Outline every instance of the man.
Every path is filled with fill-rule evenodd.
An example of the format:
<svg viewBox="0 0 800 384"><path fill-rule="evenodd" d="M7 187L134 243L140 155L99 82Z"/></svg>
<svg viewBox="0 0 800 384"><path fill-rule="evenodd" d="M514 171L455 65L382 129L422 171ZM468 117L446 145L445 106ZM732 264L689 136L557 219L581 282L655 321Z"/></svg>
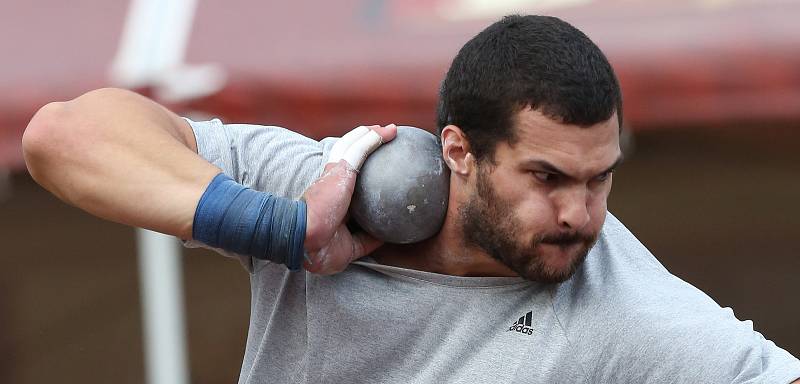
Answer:
<svg viewBox="0 0 800 384"><path fill-rule="evenodd" d="M275 382L493 382L523 383L576 382L790 382L800 377L800 362L695 288L668 273L618 220L605 211L614 168L620 162L619 131L622 109L619 88L612 69L599 49L578 30L553 17L509 16L488 27L460 49L442 85L438 122L444 160L451 170L449 206L443 227L435 237L415 245L384 245L364 234L350 234L343 223L358 166L370 149L394 137L394 126L360 128L340 139L317 142L276 127L186 121L143 97L119 90L96 90L69 102L47 105L34 117L23 138L26 161L34 179L62 199L101 217L179 236L191 245L206 245L239 258L251 274L251 320L240 383ZM297 267L299 246L308 254L304 272L291 272L281 264Z"/></svg>

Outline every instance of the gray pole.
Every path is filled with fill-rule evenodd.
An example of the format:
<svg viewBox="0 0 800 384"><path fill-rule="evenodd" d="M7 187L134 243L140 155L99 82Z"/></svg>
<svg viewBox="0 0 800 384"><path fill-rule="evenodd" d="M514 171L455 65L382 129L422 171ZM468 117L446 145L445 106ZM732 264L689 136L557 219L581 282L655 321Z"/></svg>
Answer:
<svg viewBox="0 0 800 384"><path fill-rule="evenodd" d="M145 360L147 384L184 384L188 383L188 367L186 350L184 309L182 279L182 257L180 246L174 237L140 228L136 230L137 237L143 328Z"/></svg>
<svg viewBox="0 0 800 384"><path fill-rule="evenodd" d="M158 95L164 92L174 97L196 96L199 92L182 89L184 84L208 84L196 75L180 75L187 72L183 64L196 6L196 0L131 0L117 53L112 63L109 74L112 84L123 87L152 86ZM187 354L182 281L182 254L175 238L143 229L137 229L137 236L144 344L146 380L147 384L187 384L189 380ZM189 81L176 81L172 78L190 77ZM201 92L212 88L206 85ZM207 70L199 72L204 75Z"/></svg>

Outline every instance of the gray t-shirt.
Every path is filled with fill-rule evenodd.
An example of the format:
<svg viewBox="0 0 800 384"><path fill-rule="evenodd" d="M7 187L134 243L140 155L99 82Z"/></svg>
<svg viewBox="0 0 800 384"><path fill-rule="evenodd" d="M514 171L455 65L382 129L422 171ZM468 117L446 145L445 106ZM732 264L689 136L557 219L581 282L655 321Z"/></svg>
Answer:
<svg viewBox="0 0 800 384"><path fill-rule="evenodd" d="M800 376L800 361L753 330L752 321L738 321L730 308L722 308L697 288L670 274L651 253L609 212L598 242L576 274L564 284L548 285L507 277L456 277L377 264L367 256L348 267L344 272L329 277L287 270L284 266L236 255L251 274L251 314L246 350L239 383L413 383L776 383L788 383ZM231 124L216 121L192 122L200 155L245 186L291 198L298 198L309 184L319 176L334 138L315 141L279 127Z"/></svg>

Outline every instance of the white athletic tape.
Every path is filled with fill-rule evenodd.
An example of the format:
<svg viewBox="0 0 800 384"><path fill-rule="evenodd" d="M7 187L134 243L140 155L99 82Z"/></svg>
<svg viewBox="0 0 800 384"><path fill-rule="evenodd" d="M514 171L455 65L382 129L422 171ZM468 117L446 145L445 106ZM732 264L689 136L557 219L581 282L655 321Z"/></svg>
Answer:
<svg viewBox="0 0 800 384"><path fill-rule="evenodd" d="M332 148L329 156L328 163L337 163L343 158L354 170L359 170L369 154L382 144L382 139L376 132L365 127L361 126L353 130L345 135L336 142Z"/></svg>
<svg viewBox="0 0 800 384"><path fill-rule="evenodd" d="M338 163L344 156L348 148L359 139L370 131L366 126L359 126L338 139L331 149L328 159L328 163Z"/></svg>
<svg viewBox="0 0 800 384"><path fill-rule="evenodd" d="M370 154L378 147L382 144L382 139L375 131L371 130L370 131L349 147L345 153L344 158L355 170L360 170L361 167L369 154Z"/></svg>

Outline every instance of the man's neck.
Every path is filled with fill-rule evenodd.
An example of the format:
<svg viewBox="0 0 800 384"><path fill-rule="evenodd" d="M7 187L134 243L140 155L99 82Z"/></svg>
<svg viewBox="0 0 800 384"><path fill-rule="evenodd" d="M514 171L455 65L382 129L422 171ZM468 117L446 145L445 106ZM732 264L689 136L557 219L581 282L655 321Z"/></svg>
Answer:
<svg viewBox="0 0 800 384"><path fill-rule="evenodd" d="M422 242L408 245L386 244L374 252L371 256L378 262L382 264L448 275L477 277L482 276L519 276L517 274L479 248L467 245L452 215L447 215L447 219L439 233L433 237Z"/></svg>

